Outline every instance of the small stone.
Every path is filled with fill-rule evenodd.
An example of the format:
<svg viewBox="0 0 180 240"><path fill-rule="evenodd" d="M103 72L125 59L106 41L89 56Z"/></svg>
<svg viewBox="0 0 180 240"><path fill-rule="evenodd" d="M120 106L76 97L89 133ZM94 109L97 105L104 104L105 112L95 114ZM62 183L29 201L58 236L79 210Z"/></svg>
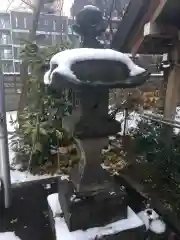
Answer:
<svg viewBox="0 0 180 240"><path fill-rule="evenodd" d="M113 192L109 192L111 196L115 195L117 193Z"/></svg>
<svg viewBox="0 0 180 240"><path fill-rule="evenodd" d="M17 222L18 221L17 217L16 219L12 219L10 223L13 224Z"/></svg>
<svg viewBox="0 0 180 240"><path fill-rule="evenodd" d="M75 200L76 196L77 195L72 195L70 199L71 203L72 202Z"/></svg>
<svg viewBox="0 0 180 240"><path fill-rule="evenodd" d="M51 184L46 184L44 187L44 189L50 189L51 188Z"/></svg>
<svg viewBox="0 0 180 240"><path fill-rule="evenodd" d="M82 200L80 198L76 198L75 200L74 198L74 202L80 202Z"/></svg>

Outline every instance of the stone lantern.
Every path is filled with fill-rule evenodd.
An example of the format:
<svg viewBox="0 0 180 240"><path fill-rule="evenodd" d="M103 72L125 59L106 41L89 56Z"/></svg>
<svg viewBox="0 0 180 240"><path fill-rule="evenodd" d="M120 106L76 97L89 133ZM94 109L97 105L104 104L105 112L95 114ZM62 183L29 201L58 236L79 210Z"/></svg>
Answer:
<svg viewBox="0 0 180 240"><path fill-rule="evenodd" d="M63 126L73 137L77 146L80 156L79 164L74 168L70 176L70 180L59 180L59 199L66 223L71 231L90 228L97 226L102 226L117 220L127 218L127 195L124 187L116 184L112 176L105 170L101 166L101 150L108 145L108 136L115 134L120 131L121 126L119 122L111 118L108 114L108 94L110 89L119 88L128 88L135 87L144 83L149 77L149 73L140 67L134 64L128 56L119 52L109 49L103 49L97 38L101 33L105 31L106 27L99 9L93 6L87 6L81 11L77 17L77 23L73 28L82 38L82 48L63 51L55 55L51 60L50 65L50 69L45 75L45 83L49 84L51 88L55 89L60 92L64 88L79 92L79 106L74 108L71 115L63 118Z"/></svg>

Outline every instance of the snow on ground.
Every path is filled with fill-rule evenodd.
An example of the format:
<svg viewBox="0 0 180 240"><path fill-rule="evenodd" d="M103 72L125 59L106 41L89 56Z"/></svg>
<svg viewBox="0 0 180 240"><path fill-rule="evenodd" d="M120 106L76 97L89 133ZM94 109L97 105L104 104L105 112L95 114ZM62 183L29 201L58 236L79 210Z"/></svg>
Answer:
<svg viewBox="0 0 180 240"><path fill-rule="evenodd" d="M21 182L30 181L34 180L47 178L52 177L49 175L43 175L41 176L37 175L33 175L27 172L21 172L17 170L11 170L11 182L13 183L17 183ZM131 129L132 128L136 128L138 124L138 123L141 119L140 115L138 113L134 112L133 112L129 114L127 124L127 130ZM16 120L16 118L17 112L15 111L11 112L7 112L6 116L7 122L7 129L9 133L13 132L15 128L15 126L12 126L10 123L11 119ZM123 118L124 120L124 114L121 112L116 115L116 120L122 122L122 127L121 134L123 131L124 123ZM9 156L10 164L12 164L15 154L11 148L9 147ZM180 107L177 107L175 120L180 122ZM174 129L174 130L177 134L180 130L180 129ZM9 138L9 145L11 140ZM150 113L150 111L146 112L149 113Z"/></svg>
<svg viewBox="0 0 180 240"><path fill-rule="evenodd" d="M64 219L64 218L60 217L61 211L62 213L61 207L59 203L58 197L58 193L56 193L48 196L47 200L50 208L52 212L55 223L55 225L56 239L59 240L63 239L70 240L85 240L83 239L89 240L96 239L96 237L100 238L100 237L117 233L130 229L136 228L144 225L144 224L140 218L133 212L131 208L128 207L128 218L126 219L121 220L105 226L92 228L85 231L80 230L72 232L70 232L68 228Z"/></svg>
<svg viewBox="0 0 180 240"><path fill-rule="evenodd" d="M129 129L133 129L137 128L138 123L141 119L140 115L139 114L135 112L131 112L128 117L128 119L126 123L126 128L128 132ZM121 132L119 133L123 134L124 126L124 114L123 112L119 112L116 116L116 120L122 123L121 128Z"/></svg>
<svg viewBox="0 0 180 240"><path fill-rule="evenodd" d="M9 150L9 156L10 164L12 163L14 156L15 158L15 153L13 151L10 147L11 140L10 139L11 133L13 133L15 129L15 126L11 124L11 120L15 121L16 120L17 112L15 111L11 111L13 112L7 112L6 115L7 128L8 134Z"/></svg>
<svg viewBox="0 0 180 240"><path fill-rule="evenodd" d="M85 231L80 230L72 232L70 232L64 219L61 215L62 212L60 204L58 198L58 193L50 194L47 198L48 204L51 210L55 225L55 229L56 237L57 240L63 239L70 240L77 240L75 239L82 240L86 239L89 240L96 239L96 237L100 237L104 236L109 235L130 229L132 229L145 225L148 232L149 229L150 231L155 233L155 234L159 235L163 234L166 230L166 224L161 220L159 215L152 209L146 209L142 211L137 214L134 213L130 207L128 207L128 215L127 219L120 220L105 226L92 228Z"/></svg>
<svg viewBox="0 0 180 240"><path fill-rule="evenodd" d="M20 240L20 238L15 235L14 232L6 232L4 233L0 233L0 240Z"/></svg>
<svg viewBox="0 0 180 240"><path fill-rule="evenodd" d="M32 174L28 172L24 172L17 170L11 170L11 182L14 183L19 183L23 182L30 181L52 177L53 176L46 174L48 175L40 175L42 176L36 175L32 175ZM10 137L12 132L14 132L15 128L15 126L10 123L12 119L15 121L17 116L17 112L15 111L11 112L7 112L6 115L7 126L7 130L9 134L8 133L9 151L9 161L11 165L13 162L14 156L15 158L15 153L13 151L10 147L11 142ZM1 240L1 237L0 239Z"/></svg>
<svg viewBox="0 0 180 240"><path fill-rule="evenodd" d="M138 213L138 215L142 221L143 221L145 225L147 230L149 229L153 232L157 234L163 234L166 230L166 225L161 219L160 221L160 216L152 209L147 209L144 211L142 211Z"/></svg>
<svg viewBox="0 0 180 240"><path fill-rule="evenodd" d="M138 122L142 119L139 113L133 111L133 112L130 113L127 120L126 127L127 133L130 129L134 129L137 128ZM123 133L124 125L124 114L123 112L119 112L116 116L116 120L120 122L122 122L122 128L120 133L122 134ZM176 112L175 121L176 121L180 123L180 107L178 107L176 108ZM174 128L174 132L177 134L180 133L180 129L176 128ZM150 114L152 114L152 111L151 110L147 110L143 113ZM163 116L159 114L160 118L161 117Z"/></svg>
<svg viewBox="0 0 180 240"><path fill-rule="evenodd" d="M44 179L52 177L51 175L45 174L47 175L32 175L31 173L27 172L22 172L18 170L11 170L11 183L18 183L32 181ZM53 175L54 178L56 176L54 175Z"/></svg>

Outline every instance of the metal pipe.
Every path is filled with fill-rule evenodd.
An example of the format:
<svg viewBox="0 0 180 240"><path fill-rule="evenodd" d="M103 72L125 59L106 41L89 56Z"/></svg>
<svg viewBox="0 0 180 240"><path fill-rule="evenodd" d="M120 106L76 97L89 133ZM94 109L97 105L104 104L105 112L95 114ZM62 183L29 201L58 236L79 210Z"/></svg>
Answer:
<svg viewBox="0 0 180 240"><path fill-rule="evenodd" d="M159 123L170 126L173 128L176 128L180 129L180 123L178 121L172 120L168 120L164 119L159 116L157 116L153 114L140 114L141 117L145 119L153 121Z"/></svg>
<svg viewBox="0 0 180 240"><path fill-rule="evenodd" d="M10 174L9 157L8 140L7 129L6 118L5 103L4 84L4 78L2 73L0 73L0 177L2 181L4 190L4 202L5 208L9 208L11 204L11 185Z"/></svg>

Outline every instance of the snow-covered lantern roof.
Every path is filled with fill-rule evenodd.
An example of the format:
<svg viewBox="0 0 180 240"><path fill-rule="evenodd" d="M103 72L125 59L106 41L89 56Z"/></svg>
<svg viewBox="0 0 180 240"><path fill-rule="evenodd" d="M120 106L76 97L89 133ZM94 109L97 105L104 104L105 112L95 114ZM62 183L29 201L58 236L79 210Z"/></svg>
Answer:
<svg viewBox="0 0 180 240"><path fill-rule="evenodd" d="M49 84L56 89L69 88L94 87L104 87L109 89L114 88L128 88L135 87L144 83L148 79L150 74L144 69L134 64L132 60L125 54L109 49L77 48L79 49L74 49L62 51L53 56L50 62L50 68L48 72L46 72L44 79L45 84Z"/></svg>

